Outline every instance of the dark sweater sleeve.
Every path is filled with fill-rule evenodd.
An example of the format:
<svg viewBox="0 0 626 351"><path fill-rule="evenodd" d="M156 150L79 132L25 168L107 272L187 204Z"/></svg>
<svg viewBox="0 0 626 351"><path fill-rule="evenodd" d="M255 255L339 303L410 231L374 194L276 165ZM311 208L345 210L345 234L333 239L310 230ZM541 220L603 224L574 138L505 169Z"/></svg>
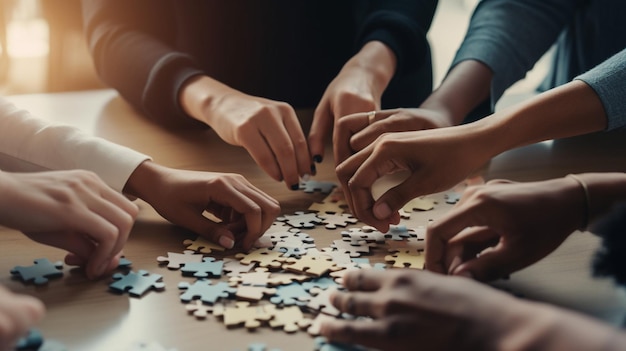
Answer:
<svg viewBox="0 0 626 351"><path fill-rule="evenodd" d="M477 60L488 66L494 74L491 90L492 106L500 98L506 89L519 80L523 78L539 59L556 41L559 35L574 18L575 13L580 4L580 0L481 0L476 8L472 16L467 33L454 59L451 68L463 60Z"/></svg>
<svg viewBox="0 0 626 351"><path fill-rule="evenodd" d="M359 48L369 41L380 41L386 44L395 54L398 61L396 75L401 75L418 68L427 61L427 55L431 55L426 35L431 25L438 1L434 0L372 0L370 4L359 31L357 44Z"/></svg>
<svg viewBox="0 0 626 351"><path fill-rule="evenodd" d="M84 25L90 51L99 76L105 83L114 88L130 103L143 113L162 122L171 122L189 118L182 110L178 102L177 94L182 84L190 77L202 73L194 63L193 59L187 55L176 51L171 46L176 34L172 5L169 0L82 0Z"/></svg>

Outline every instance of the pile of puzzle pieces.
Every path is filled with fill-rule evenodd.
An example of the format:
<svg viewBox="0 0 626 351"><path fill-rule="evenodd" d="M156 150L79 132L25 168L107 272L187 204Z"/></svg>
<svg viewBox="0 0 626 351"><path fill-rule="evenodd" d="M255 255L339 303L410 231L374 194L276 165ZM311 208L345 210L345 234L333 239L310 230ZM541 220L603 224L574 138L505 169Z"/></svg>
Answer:
<svg viewBox="0 0 626 351"><path fill-rule="evenodd" d="M257 242L256 248L247 253L225 256L223 248L200 237L184 241L180 252L170 252L155 259L162 269L180 270L182 280L177 282L183 311L199 319L214 318L221 321L229 328L242 327L252 330L262 327L278 329L288 333L303 331L317 337L322 322L328 319L353 317L339 312L330 302L331 292L342 289L341 280L346 272L357 269L424 268L425 225L411 228L401 225L394 226L385 234L372 227L362 225L350 214L342 192L333 183L310 181L301 185L306 193L321 191L328 195L321 203L315 202L307 210L280 216ZM110 288L112 292L140 297L152 290L162 290L165 286L161 275L143 270L131 271L130 261L124 260L121 265L127 272L114 274ZM30 267L16 267L12 273L26 282L45 285L48 279L63 275L60 264L41 259ZM438 202L426 196L410 201L400 212L402 218L408 219L413 211L430 211ZM323 227L336 234L336 238L329 247L317 247L314 238L305 232L315 227ZM385 262L371 263L367 256L381 250L386 253ZM458 200L458 195L451 193L445 197L446 204ZM320 349L331 349L329 345Z"/></svg>

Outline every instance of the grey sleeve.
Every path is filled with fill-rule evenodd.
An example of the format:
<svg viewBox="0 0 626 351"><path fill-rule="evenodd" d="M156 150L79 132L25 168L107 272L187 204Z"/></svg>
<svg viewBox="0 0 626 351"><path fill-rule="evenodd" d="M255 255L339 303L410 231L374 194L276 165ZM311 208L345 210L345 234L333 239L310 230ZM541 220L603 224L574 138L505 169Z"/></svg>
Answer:
<svg viewBox="0 0 626 351"><path fill-rule="evenodd" d="M473 14L464 40L457 52L452 64L451 68L460 62L467 60L476 60L488 66L494 74L491 90L491 96L492 108L507 88L524 77L540 58L556 41L559 35L573 17L576 10L579 5L579 1L569 0L482 0L476 8Z"/></svg>
<svg viewBox="0 0 626 351"><path fill-rule="evenodd" d="M615 129L626 125L626 48L589 71L578 76L574 80L580 80L586 83L597 93L604 107L608 122L607 130Z"/></svg>

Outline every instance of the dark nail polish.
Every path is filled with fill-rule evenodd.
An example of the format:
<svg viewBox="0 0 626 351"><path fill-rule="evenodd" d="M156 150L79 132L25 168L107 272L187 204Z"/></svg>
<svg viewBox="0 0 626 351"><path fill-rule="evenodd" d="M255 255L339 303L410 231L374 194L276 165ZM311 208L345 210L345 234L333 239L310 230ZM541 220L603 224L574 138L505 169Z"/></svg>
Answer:
<svg viewBox="0 0 626 351"><path fill-rule="evenodd" d="M316 168L315 164L312 164L311 167L311 171L312 175L315 175L316 173Z"/></svg>
<svg viewBox="0 0 626 351"><path fill-rule="evenodd" d="M291 190L299 190L299 184L294 184L292 185L291 186Z"/></svg>
<svg viewBox="0 0 626 351"><path fill-rule="evenodd" d="M322 161L323 160L321 155L314 155L313 158L316 163L321 163Z"/></svg>

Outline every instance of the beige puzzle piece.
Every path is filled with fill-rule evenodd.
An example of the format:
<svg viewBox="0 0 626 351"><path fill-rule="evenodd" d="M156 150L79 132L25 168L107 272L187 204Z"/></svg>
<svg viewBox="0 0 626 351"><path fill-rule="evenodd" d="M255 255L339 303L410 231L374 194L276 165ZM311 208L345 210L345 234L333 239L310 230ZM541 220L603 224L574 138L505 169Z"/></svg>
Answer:
<svg viewBox="0 0 626 351"><path fill-rule="evenodd" d="M399 251L391 255L385 255L385 261L390 262L394 262L392 267L399 268L404 268L423 269L425 262L425 255L421 254L417 254L417 255L409 250Z"/></svg>
<svg viewBox="0 0 626 351"><path fill-rule="evenodd" d="M275 309L274 313L274 317L269 321L269 325L273 328L282 327L283 330L288 333L292 333L297 331L301 328L303 329L307 327L311 324L311 319L305 318L302 312L298 306L291 306L279 309Z"/></svg>
<svg viewBox="0 0 626 351"><path fill-rule="evenodd" d="M216 244L211 242L203 237L199 236L194 240L188 239L184 240L183 244L186 245L187 250L192 250L196 252L199 252L207 254L211 253L214 251L224 251L224 248Z"/></svg>
<svg viewBox="0 0 626 351"><path fill-rule="evenodd" d="M276 293L276 288L270 288L263 286L243 285L239 285L235 294L237 298L248 301L257 301L261 300L265 296L270 296Z"/></svg>
<svg viewBox="0 0 626 351"><path fill-rule="evenodd" d="M209 314L209 312L213 311L213 307L211 306L204 305L202 301L200 300L194 300L194 301L186 305L186 309L189 313L193 313L194 316L199 319L203 319L207 317Z"/></svg>
<svg viewBox="0 0 626 351"><path fill-rule="evenodd" d="M225 325L230 328L242 325L248 329L255 329L261 326L261 322L266 322L273 318L276 309L274 305L268 304L251 306L249 302L243 301L241 302L237 302L234 307L230 306L225 306L222 304L218 304L213 307L213 315L220 317L222 317Z"/></svg>
<svg viewBox="0 0 626 351"><path fill-rule="evenodd" d="M302 257L299 259L290 258L286 260L286 263L283 268L292 271L314 276L321 276L331 271L335 271L343 269L342 267L338 267L330 257L326 256L311 256L307 255Z"/></svg>
<svg viewBox="0 0 626 351"><path fill-rule="evenodd" d="M195 254L194 251L186 250L182 253L168 252L168 257L161 256L157 257L157 261L161 264L167 263L167 268L172 269L179 269L187 263L201 263L203 258L203 254Z"/></svg>
<svg viewBox="0 0 626 351"><path fill-rule="evenodd" d="M282 257L282 253L280 252L273 251L268 248L260 248L246 254L240 252L234 256L239 259L241 263L246 265L256 263L262 267L267 267L277 269L282 266L282 262L286 260L286 258Z"/></svg>
<svg viewBox="0 0 626 351"><path fill-rule="evenodd" d="M426 197L419 197L414 199L413 199L404 205L402 209L407 212L411 212L415 210L420 211L428 211L434 209L436 201L430 198Z"/></svg>

